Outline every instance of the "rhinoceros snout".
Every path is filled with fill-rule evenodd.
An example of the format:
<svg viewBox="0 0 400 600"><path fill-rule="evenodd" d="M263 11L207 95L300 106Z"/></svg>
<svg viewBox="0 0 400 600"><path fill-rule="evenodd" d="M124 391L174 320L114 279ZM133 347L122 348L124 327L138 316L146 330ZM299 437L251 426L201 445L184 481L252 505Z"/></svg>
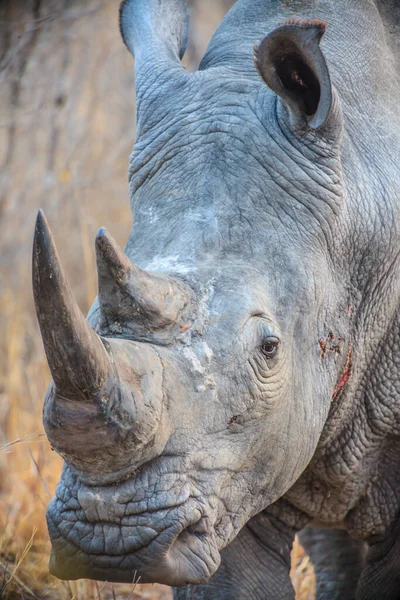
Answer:
<svg viewBox="0 0 400 600"><path fill-rule="evenodd" d="M220 563L220 556L217 545L215 532L197 500L189 497L183 503L127 516L115 522L95 521L89 522L84 516L84 510L76 511L73 517L70 512L66 520L67 507L58 500L53 501L48 510L48 524L52 545L50 564L51 573L61 579L72 580L82 578L129 583L138 578L144 583L152 583L156 582L175 586L201 583L207 581L217 569Z"/></svg>

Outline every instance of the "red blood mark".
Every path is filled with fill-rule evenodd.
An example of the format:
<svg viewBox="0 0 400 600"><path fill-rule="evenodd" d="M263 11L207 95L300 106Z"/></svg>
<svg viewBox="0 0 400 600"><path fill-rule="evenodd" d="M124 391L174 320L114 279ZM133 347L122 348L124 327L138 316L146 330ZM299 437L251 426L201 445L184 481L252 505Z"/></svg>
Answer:
<svg viewBox="0 0 400 600"><path fill-rule="evenodd" d="M190 328L191 324L190 322L186 323L185 323L180 326L181 331L184 332L185 332Z"/></svg>
<svg viewBox="0 0 400 600"><path fill-rule="evenodd" d="M327 345L327 341L323 338L320 338L318 341L320 349L321 358L325 359L328 343Z"/></svg>
<svg viewBox="0 0 400 600"><path fill-rule="evenodd" d="M336 399L341 392L348 381L350 377L351 373L352 359L352 345L350 345L345 366L339 381L335 387L332 396L332 402Z"/></svg>
<svg viewBox="0 0 400 600"><path fill-rule="evenodd" d="M326 338L319 338L318 343L320 348L321 358L325 359L327 352L338 353L336 354L341 354L343 342L344 340L340 337L337 338L337 342L334 342L335 338L334 332L330 331Z"/></svg>
<svg viewBox="0 0 400 600"><path fill-rule="evenodd" d="M240 415L233 415L229 420L227 424L230 425L231 425L237 422L239 418Z"/></svg>

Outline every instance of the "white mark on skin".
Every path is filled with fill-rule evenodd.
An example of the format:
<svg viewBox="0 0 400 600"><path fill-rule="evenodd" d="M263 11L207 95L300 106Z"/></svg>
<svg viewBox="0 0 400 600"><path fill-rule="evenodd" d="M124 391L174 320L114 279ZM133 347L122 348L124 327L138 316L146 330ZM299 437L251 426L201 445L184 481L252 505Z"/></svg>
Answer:
<svg viewBox="0 0 400 600"><path fill-rule="evenodd" d="M195 386L195 391L198 393L203 393L208 391L206 390L212 390L214 393L214 397L216 394L216 383L214 377L211 375L209 375L205 377L204 381L205 382Z"/></svg>
<svg viewBox="0 0 400 600"><path fill-rule="evenodd" d="M205 378L205 383L208 387L209 389L214 390L216 389L216 383L214 377L211 375L210 375Z"/></svg>
<svg viewBox="0 0 400 600"><path fill-rule="evenodd" d="M209 304L214 294L214 288L215 278L212 278L207 284L207 285L199 299L197 309L197 319L200 324L196 329L201 333L202 333L210 318Z"/></svg>
<svg viewBox="0 0 400 600"><path fill-rule="evenodd" d="M183 348L183 353L186 359L190 362L193 373L204 374L205 370L203 366L201 364L197 356L194 352L192 348L188 347Z"/></svg>
<svg viewBox="0 0 400 600"><path fill-rule="evenodd" d="M172 256L162 256L154 257L151 262L147 266L147 270L156 272L173 271L177 273L183 274L187 274L191 272L193 268L186 264L181 264L181 259L179 255L174 255Z"/></svg>
<svg viewBox="0 0 400 600"><path fill-rule="evenodd" d="M154 223L158 218L158 211L155 210L154 206L150 205L146 205L148 206L142 207L142 212L147 216L148 220L150 223Z"/></svg>
<svg viewBox="0 0 400 600"><path fill-rule="evenodd" d="M204 340L203 343L202 341L204 351L207 361L208 365L210 363L212 358L213 358L214 354L212 350L209 346Z"/></svg>

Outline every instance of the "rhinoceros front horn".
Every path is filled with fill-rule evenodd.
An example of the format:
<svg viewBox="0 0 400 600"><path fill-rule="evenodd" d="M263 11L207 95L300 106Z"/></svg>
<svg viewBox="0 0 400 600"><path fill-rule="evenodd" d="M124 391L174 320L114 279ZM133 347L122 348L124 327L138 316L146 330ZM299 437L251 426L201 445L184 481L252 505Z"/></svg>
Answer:
<svg viewBox="0 0 400 600"><path fill-rule="evenodd" d="M47 221L42 211L39 211L36 223L33 250L33 267L32 271L35 306L49 366L58 394L69 399L88 399L99 392L110 374L110 362L102 341L89 324L76 303L63 271Z"/></svg>

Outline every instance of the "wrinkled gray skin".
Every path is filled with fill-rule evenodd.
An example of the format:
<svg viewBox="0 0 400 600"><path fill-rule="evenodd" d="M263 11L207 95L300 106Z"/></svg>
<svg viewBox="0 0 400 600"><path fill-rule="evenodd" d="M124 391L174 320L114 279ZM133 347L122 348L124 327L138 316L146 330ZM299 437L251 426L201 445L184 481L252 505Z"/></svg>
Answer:
<svg viewBox="0 0 400 600"><path fill-rule="evenodd" d="M136 321L127 307L120 319L117 314L124 300L100 278L99 297L88 318L117 362L121 353L132 374L122 376L126 390L135 380L144 403L137 419L137 438L116 436L110 448L82 413L74 423L70 412L87 408L61 391L50 359L55 384L46 401L44 417L49 439L66 461L56 498L49 507L48 521L53 547L51 571L62 579L83 577L130 582L136 572L143 582L157 581L176 586L175 599L215 600L295 598L289 576L290 552L295 533L307 526L301 537L317 568L318 598L396 599L400 597L400 397L400 274L400 183L399 48L399 9L386 0L239 0L217 30L197 73L187 73L179 64L186 37L186 9L182 0L128 0L123 7L121 25L124 40L135 56L138 113L137 135L129 172L134 225L124 253L142 269L170 276L187 291L173 318L153 323L138 310ZM318 115L306 113L295 93L288 98L284 80L268 80L271 50L258 58L261 77L253 63L253 46L289 17L321 19L329 23L321 45L333 86L323 77ZM323 63L314 44L310 46L316 68Z"/></svg>

